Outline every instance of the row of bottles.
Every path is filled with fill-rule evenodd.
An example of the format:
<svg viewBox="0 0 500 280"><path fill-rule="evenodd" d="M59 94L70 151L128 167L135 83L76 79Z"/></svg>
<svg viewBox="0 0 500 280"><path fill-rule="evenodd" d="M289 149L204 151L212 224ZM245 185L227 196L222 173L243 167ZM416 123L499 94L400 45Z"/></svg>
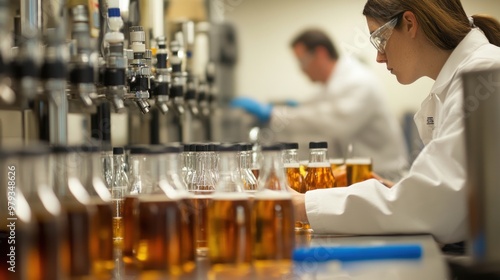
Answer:
<svg viewBox="0 0 500 280"><path fill-rule="evenodd" d="M310 142L309 145L310 156L308 162L305 176L302 175L300 170L301 168L300 162L298 158L298 143L284 143L284 150L282 154L288 185L297 192L304 193L311 190L337 187L337 182L330 163L327 156L327 142ZM311 232L312 230L308 222L296 220L295 223L295 230Z"/></svg>
<svg viewBox="0 0 500 280"><path fill-rule="evenodd" d="M113 149L112 161L109 154L92 145L75 147L61 146L39 146L0 152L1 169L10 171L0 176L2 205L10 206L9 201L15 196L15 212L0 211L2 220L15 217L16 251L16 276L20 279L109 279L119 268L120 263L135 268L137 273L148 279L193 271L198 257L207 257L214 269L236 268L243 271L252 267L276 266L289 264L294 244L294 229L310 230L307 224L295 222L291 193L286 189L300 186L308 190L335 186L335 180L326 155L326 142L310 144L311 153L306 177L300 176L300 164L297 158L297 144L263 146L258 149L250 144L189 144L182 146L137 146ZM11 231L4 222L0 228L0 244L8 250ZM9 252L2 252L1 274L8 271ZM111 166L113 174L105 173Z"/></svg>
<svg viewBox="0 0 500 280"><path fill-rule="evenodd" d="M311 190L336 187L337 185L336 179L333 173L333 170L327 156L327 142L310 142L309 147L310 155L306 171L304 176L300 170L300 162L298 158L298 143L284 143L283 160L287 175L288 183L291 188L301 193Z"/></svg>
<svg viewBox="0 0 500 280"><path fill-rule="evenodd" d="M14 206L13 211L0 211L9 215L2 220L12 219L16 229L7 233L15 238L14 248L16 255L16 271L1 279L97 279L108 276L114 268L111 196L101 176L102 170L99 164L101 156L96 147L84 147L73 148L58 146L49 148L45 146L23 148L18 151L1 151L0 164L3 170L12 170L13 173L2 172L1 183L2 193L0 200L6 200ZM2 261L0 273L4 273L5 262ZM4 248L4 241L3 234L0 242ZM7 255L2 253L2 257Z"/></svg>
<svg viewBox="0 0 500 280"><path fill-rule="evenodd" d="M291 195L288 191L281 156L281 145L263 147L262 173L258 183L250 170L243 171L249 165L250 145L230 144L223 145L195 144L182 147L168 146L133 146L128 148L129 188L123 199L123 233L121 246L124 263L139 268L143 277L158 277L189 272L194 268L197 256L207 257L214 269L227 269L246 270L254 266L264 266L268 263L275 265L281 262L290 264L291 254L294 247L294 215Z"/></svg>
<svg viewBox="0 0 500 280"><path fill-rule="evenodd" d="M338 158L328 159L327 154L327 142L310 142L309 147L310 155L309 160L299 160L297 157L298 148L298 143L284 143L285 148L283 156L285 165L289 174L289 183L292 188L298 192L303 193L307 191L321 188L338 187L345 187L368 179L373 178L372 169L372 162L371 158L362 157L346 158L348 159ZM298 165L300 176L296 175ZM333 173L333 180L331 173Z"/></svg>

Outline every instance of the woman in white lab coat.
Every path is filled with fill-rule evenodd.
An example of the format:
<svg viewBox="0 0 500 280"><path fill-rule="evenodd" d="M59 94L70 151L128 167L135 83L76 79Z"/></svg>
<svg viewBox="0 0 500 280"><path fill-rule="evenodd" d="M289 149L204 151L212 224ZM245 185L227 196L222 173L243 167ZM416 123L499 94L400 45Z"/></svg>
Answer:
<svg viewBox="0 0 500 280"><path fill-rule="evenodd" d="M431 233L440 243L452 243L465 240L467 232L466 197L465 181L466 173L463 114L463 92L461 78L462 73L477 69L500 68L500 23L492 18L476 15L468 18L459 0L422 0L416 1L394 0L368 0L363 11L371 34L371 40L378 52L376 61L386 64L389 71L403 84L409 84L424 76L434 79L435 83L414 118L425 146L410 168L409 174L390 188L373 179L342 188L309 191L305 195L294 192L294 201L298 218L307 219L316 233L377 234Z"/></svg>

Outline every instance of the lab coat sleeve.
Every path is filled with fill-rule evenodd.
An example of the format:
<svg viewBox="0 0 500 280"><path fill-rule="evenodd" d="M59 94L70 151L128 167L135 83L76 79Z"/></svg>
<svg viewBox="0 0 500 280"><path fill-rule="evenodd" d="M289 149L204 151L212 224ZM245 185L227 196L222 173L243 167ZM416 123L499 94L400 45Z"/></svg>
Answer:
<svg viewBox="0 0 500 280"><path fill-rule="evenodd" d="M306 210L309 222L316 233L363 234L404 234L427 233L432 234L439 242L448 243L463 241L466 235L466 212L464 134L461 109L461 102L455 101L453 106L445 105L443 109L448 113L442 124L443 129L422 151L414 162L408 175L390 189L373 179L344 188L340 188L316 190L307 192L305 196ZM458 84L454 90L460 91ZM459 99L461 95L454 98Z"/></svg>
<svg viewBox="0 0 500 280"><path fill-rule="evenodd" d="M376 90L368 84L366 85L357 82L353 82L343 87L341 92L333 94L325 94L320 101L295 107L277 106L273 109L271 117L271 127L278 132L291 133L298 130L302 134L314 133L325 130L329 131L334 135L340 135L344 138L349 138L370 121L375 111L375 107L380 103L375 94L371 91Z"/></svg>

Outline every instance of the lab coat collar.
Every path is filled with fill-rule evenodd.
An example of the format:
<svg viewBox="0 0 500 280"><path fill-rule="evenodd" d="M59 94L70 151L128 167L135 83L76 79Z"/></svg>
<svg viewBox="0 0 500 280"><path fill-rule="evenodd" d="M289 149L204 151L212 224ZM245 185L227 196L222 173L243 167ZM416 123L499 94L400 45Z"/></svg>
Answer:
<svg viewBox="0 0 500 280"><path fill-rule="evenodd" d="M473 53L479 48L484 45L489 44L488 40L481 30L477 28L473 28L464 38L453 51L440 72L431 90L431 93L440 95L441 93L446 92L445 89L454 77L463 61L465 60ZM442 100L444 100L445 96L442 96Z"/></svg>

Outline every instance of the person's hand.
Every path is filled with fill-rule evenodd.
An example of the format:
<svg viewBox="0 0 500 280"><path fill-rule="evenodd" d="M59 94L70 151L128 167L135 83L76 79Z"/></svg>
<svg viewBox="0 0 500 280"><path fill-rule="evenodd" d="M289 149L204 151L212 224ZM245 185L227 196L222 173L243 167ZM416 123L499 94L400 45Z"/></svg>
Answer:
<svg viewBox="0 0 500 280"><path fill-rule="evenodd" d="M295 221L307 222L308 224L308 220L305 207L305 194L300 193L296 191L289 187L288 186L288 191L293 194L292 195L292 199L294 207L295 217Z"/></svg>
<svg viewBox="0 0 500 280"><path fill-rule="evenodd" d="M247 112L257 117L261 122L265 122L269 121L271 115L272 109L272 105L268 104L264 104L257 101L253 99L246 97L236 97L231 101L229 105L234 108L242 108Z"/></svg>
<svg viewBox="0 0 500 280"><path fill-rule="evenodd" d="M394 184L394 182L387 180L383 178L374 172L371 173L372 177L373 178L377 180L384 185L389 188L391 188Z"/></svg>

